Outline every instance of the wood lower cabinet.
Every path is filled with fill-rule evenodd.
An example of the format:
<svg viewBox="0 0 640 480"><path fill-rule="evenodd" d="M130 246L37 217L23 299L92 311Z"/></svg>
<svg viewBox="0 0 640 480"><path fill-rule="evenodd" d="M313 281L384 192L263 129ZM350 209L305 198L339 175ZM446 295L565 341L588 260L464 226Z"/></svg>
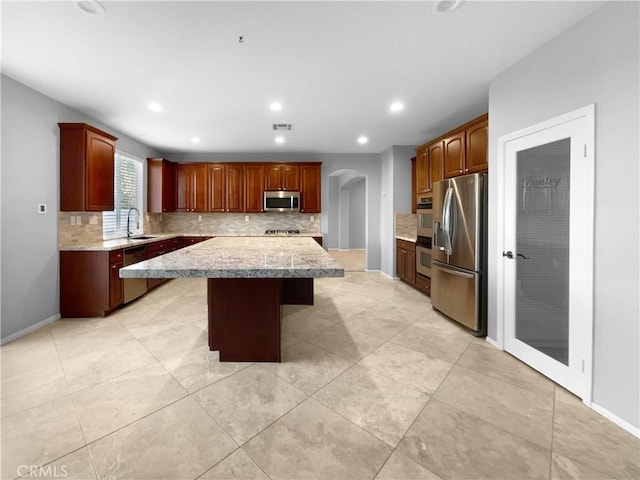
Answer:
<svg viewBox="0 0 640 480"><path fill-rule="evenodd" d="M415 284L414 286L420 291L430 297L431 291L431 281L429 277L426 277L420 274L416 274Z"/></svg>
<svg viewBox="0 0 640 480"><path fill-rule="evenodd" d="M209 179L208 183L209 187L209 203L208 212L244 212L244 165L240 164L209 164Z"/></svg>
<svg viewBox="0 0 640 480"><path fill-rule="evenodd" d="M147 212L152 213L174 212L176 208L176 179L175 164L163 158L147 158L147 175L148 179L147 200Z"/></svg>
<svg viewBox="0 0 640 480"><path fill-rule="evenodd" d="M147 260L168 253L177 249L181 248L181 239L178 237L154 242L147 245ZM168 281L170 279L160 278L147 278L147 289L148 291Z"/></svg>
<svg viewBox="0 0 640 480"><path fill-rule="evenodd" d="M123 280L119 278L119 270L124 264L123 250L113 251L60 251L60 309L62 318L71 318L105 316L123 303Z"/></svg>
<svg viewBox="0 0 640 480"><path fill-rule="evenodd" d="M264 203L263 199L264 195L264 165L258 164L245 164L245 212L250 213L259 213L263 212Z"/></svg>
<svg viewBox="0 0 640 480"><path fill-rule="evenodd" d="M301 204L300 213L321 213L321 164L319 163L300 164L300 176L301 180L300 187L301 197L300 202Z"/></svg>
<svg viewBox="0 0 640 480"><path fill-rule="evenodd" d="M60 133L60 211L114 211L114 162L116 137L83 123L59 123Z"/></svg>
<svg viewBox="0 0 640 480"><path fill-rule="evenodd" d="M110 278L109 279L109 309L112 310L123 304L124 300L124 285L123 280L119 276L119 270L124 267L124 259L123 250L118 250L109 252L109 261L110 265L109 274Z"/></svg>
<svg viewBox="0 0 640 480"><path fill-rule="evenodd" d="M415 244L416 243L398 239L396 241L396 260L397 274L400 279L412 285L415 285L416 271L416 261Z"/></svg>
<svg viewBox="0 0 640 480"><path fill-rule="evenodd" d="M209 173L207 164L176 164L176 212L207 212L209 207L209 193L208 189L209 181Z"/></svg>

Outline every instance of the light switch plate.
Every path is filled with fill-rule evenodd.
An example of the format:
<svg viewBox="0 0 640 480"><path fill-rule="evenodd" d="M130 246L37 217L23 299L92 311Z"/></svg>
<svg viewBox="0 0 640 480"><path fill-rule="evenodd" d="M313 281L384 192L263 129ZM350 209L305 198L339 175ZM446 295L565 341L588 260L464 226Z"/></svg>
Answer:
<svg viewBox="0 0 640 480"><path fill-rule="evenodd" d="M47 213L47 206L45 203L41 203L37 205L37 210L38 214L43 214L43 215Z"/></svg>

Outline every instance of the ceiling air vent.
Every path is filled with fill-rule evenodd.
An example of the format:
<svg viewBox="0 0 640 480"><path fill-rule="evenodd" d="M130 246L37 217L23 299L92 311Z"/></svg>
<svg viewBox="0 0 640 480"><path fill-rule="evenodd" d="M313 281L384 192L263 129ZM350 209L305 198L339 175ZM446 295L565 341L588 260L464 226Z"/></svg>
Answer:
<svg viewBox="0 0 640 480"><path fill-rule="evenodd" d="M293 129L293 124L277 123L279 124L274 123L272 127L273 131L292 131Z"/></svg>

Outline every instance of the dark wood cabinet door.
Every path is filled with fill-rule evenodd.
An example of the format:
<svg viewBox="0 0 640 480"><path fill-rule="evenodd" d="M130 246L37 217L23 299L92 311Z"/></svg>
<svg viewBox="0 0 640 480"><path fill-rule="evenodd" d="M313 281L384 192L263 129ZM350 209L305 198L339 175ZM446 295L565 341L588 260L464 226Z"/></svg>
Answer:
<svg viewBox="0 0 640 480"><path fill-rule="evenodd" d="M86 201L86 211L114 211L114 165L115 143L101 135L95 133L91 131L87 131L86 174L86 185L85 189Z"/></svg>
<svg viewBox="0 0 640 480"><path fill-rule="evenodd" d="M465 132L462 132L447 138L443 141L444 145L444 178L450 178L464 174L465 162Z"/></svg>
<svg viewBox="0 0 640 480"><path fill-rule="evenodd" d="M416 162L417 158L413 157L411 160L411 206L412 204L411 211L415 215L417 211L417 193Z"/></svg>
<svg viewBox="0 0 640 480"><path fill-rule="evenodd" d="M158 213L175 211L175 190L176 184L174 164L162 158L147 158L147 211L150 213Z"/></svg>
<svg viewBox="0 0 640 480"><path fill-rule="evenodd" d="M225 166L226 207L226 212L244 212L244 165L240 164L229 164Z"/></svg>
<svg viewBox="0 0 640 480"><path fill-rule="evenodd" d="M245 197L245 212L250 213L258 213L263 212L263 203L265 179L265 167L261 165L245 164L245 178L244 187Z"/></svg>
<svg viewBox="0 0 640 480"><path fill-rule="evenodd" d="M116 138L87 124L81 123L59 123L60 133L60 211L114 211L114 162Z"/></svg>
<svg viewBox="0 0 640 480"><path fill-rule="evenodd" d="M465 173L479 173L488 171L488 119L483 121L466 129L466 158Z"/></svg>
<svg viewBox="0 0 640 480"><path fill-rule="evenodd" d="M405 256L405 280L412 285L416 284L415 283L416 275L416 253L407 250Z"/></svg>
<svg viewBox="0 0 640 480"><path fill-rule="evenodd" d="M443 163L444 155L443 142L439 141L432 144L428 147L429 183L431 189L435 183L443 179Z"/></svg>
<svg viewBox="0 0 640 480"><path fill-rule="evenodd" d="M209 185L208 167L205 163L200 165L192 165L192 195L191 193L192 201L192 212L207 212L209 207L209 198L208 183Z"/></svg>
<svg viewBox="0 0 640 480"><path fill-rule="evenodd" d="M110 309L114 309L123 304L124 300L123 285L123 280L119 276L119 269L123 267L125 263L113 263L110 265L109 296L109 301Z"/></svg>
<svg viewBox="0 0 640 480"><path fill-rule="evenodd" d="M191 172L190 165L178 164L176 167L176 205L175 212L186 212L191 211Z"/></svg>
<svg viewBox="0 0 640 480"><path fill-rule="evenodd" d="M281 189L288 191L300 191L300 169L299 165L281 165Z"/></svg>
<svg viewBox="0 0 640 480"><path fill-rule="evenodd" d="M225 166L221 164L209 165L209 212L225 212L227 207L226 199L225 176Z"/></svg>
<svg viewBox="0 0 640 480"><path fill-rule="evenodd" d="M400 279L404 279L406 274L405 269L405 258L406 252L401 248L397 248L396 253L397 257L396 258L397 275Z"/></svg>
<svg viewBox="0 0 640 480"><path fill-rule="evenodd" d="M264 188L266 191L275 190L281 190L281 170L280 165L267 165L264 169Z"/></svg>
<svg viewBox="0 0 640 480"><path fill-rule="evenodd" d="M430 176L428 160L428 150L426 146L420 149L417 149L416 162L416 193L425 193L430 191Z"/></svg>
<svg viewBox="0 0 640 480"><path fill-rule="evenodd" d="M321 166L318 164L304 165L300 165L300 174L301 182L300 186L301 194L301 207L300 211L304 213L321 213Z"/></svg>

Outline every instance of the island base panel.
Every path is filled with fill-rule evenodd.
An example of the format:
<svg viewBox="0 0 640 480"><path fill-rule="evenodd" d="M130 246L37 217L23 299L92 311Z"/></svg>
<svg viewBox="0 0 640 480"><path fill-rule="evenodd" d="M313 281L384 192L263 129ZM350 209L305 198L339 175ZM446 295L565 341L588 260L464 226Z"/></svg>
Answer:
<svg viewBox="0 0 640 480"><path fill-rule="evenodd" d="M220 361L253 362L281 362L280 344L280 314L282 299L282 279L230 278L208 278L208 330L210 350L219 350Z"/></svg>
<svg viewBox="0 0 640 480"><path fill-rule="evenodd" d="M282 293L282 304L293 305L314 305L314 278L283 278Z"/></svg>

